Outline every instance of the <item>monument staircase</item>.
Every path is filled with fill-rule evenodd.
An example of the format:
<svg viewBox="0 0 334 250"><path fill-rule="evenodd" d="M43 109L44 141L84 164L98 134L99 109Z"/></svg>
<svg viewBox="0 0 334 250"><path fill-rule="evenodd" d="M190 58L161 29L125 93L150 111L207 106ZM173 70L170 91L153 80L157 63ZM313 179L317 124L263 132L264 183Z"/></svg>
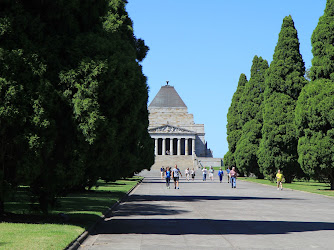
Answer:
<svg viewBox="0 0 334 250"><path fill-rule="evenodd" d="M161 170L159 169L163 166L165 168L168 166L172 168L173 168L176 163L181 171L187 168L194 168L198 167L194 165L193 155L184 156L186 155L158 155L160 156L156 156L154 165L152 166L151 170Z"/></svg>

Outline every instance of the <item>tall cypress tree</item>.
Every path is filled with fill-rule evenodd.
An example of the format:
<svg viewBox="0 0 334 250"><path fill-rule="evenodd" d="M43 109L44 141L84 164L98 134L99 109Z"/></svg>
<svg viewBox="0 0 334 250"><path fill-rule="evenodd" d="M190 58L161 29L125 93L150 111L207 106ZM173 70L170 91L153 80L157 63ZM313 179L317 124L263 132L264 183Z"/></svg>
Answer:
<svg viewBox="0 0 334 250"><path fill-rule="evenodd" d="M240 98L242 97L245 85L248 83L247 78L245 74L241 74L239 78L238 85L236 90L233 96L232 101L227 114L227 138L229 149L229 151L224 158L225 165L231 166L235 166L234 154L236 146L237 143L240 138L241 134L241 117L242 109L241 105L239 105Z"/></svg>
<svg viewBox="0 0 334 250"><path fill-rule="evenodd" d="M257 161L257 153L261 137L262 121L262 110L263 96L265 88L265 73L268 68L268 62L261 57L254 56L251 71L251 77L249 81L246 85L239 103L239 107L242 111L240 118L240 126L242 127L241 136L236 145L235 158L237 167L239 172L246 175L252 173L261 178L262 176Z"/></svg>
<svg viewBox="0 0 334 250"><path fill-rule="evenodd" d="M299 138L298 145L299 162L303 170L312 177L319 180L329 182L332 190L334 189L334 107L334 64L333 60L334 52L334 0L327 0L326 7L324 13L320 18L317 26L313 33L311 41L313 48L312 50L313 54L312 66L310 70L311 82L304 87L297 102L295 121Z"/></svg>
<svg viewBox="0 0 334 250"><path fill-rule="evenodd" d="M291 182L295 176L302 176L302 171L297 161L298 157L297 152L297 140L294 124L294 115L296 102L302 88L307 82L304 76L305 72L305 68L303 60L299 50L299 42L296 30L291 15L283 18L283 22L271 64L267 72L263 119L263 127L262 132L263 136L258 154L259 158L259 163L266 177L273 178L278 169L282 169L287 182Z"/></svg>

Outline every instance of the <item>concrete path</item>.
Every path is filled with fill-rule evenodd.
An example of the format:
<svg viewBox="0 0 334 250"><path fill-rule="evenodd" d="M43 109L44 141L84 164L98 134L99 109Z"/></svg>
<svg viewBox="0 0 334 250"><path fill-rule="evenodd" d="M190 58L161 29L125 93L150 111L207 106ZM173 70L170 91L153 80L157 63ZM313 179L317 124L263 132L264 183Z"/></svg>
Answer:
<svg viewBox="0 0 334 250"><path fill-rule="evenodd" d="M279 191L272 187L247 182L237 181L237 189L232 189L225 179L220 184L218 180L202 182L199 175L195 181L186 181L183 177L179 189L166 189L164 181L157 177L146 177L142 184L136 188L128 200L120 205L113 215L98 226L95 233L89 236L80 249L213 249L334 249L334 199L297 191L287 190Z"/></svg>

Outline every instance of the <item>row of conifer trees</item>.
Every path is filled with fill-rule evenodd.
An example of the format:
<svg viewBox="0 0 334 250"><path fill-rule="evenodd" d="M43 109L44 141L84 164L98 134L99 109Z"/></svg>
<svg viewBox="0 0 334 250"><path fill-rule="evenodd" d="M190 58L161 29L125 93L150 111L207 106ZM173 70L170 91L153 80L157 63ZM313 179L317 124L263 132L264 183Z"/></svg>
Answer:
<svg viewBox="0 0 334 250"><path fill-rule="evenodd" d="M71 191L96 185L98 179L109 181L129 176L151 166L154 160L154 146L147 131L148 123L147 101L148 97L148 87L140 63L145 57L148 49L143 40L134 37L132 22L125 9L125 0L97 0L93 1L61 0L30 1L16 0L5 0L0 2L0 217L5 211L4 200L20 185L28 186L32 195L32 202L38 201L43 212L47 212L51 206L55 204L56 197L65 195Z"/></svg>
<svg viewBox="0 0 334 250"><path fill-rule="evenodd" d="M332 189L334 189L334 0L327 0L326 8L311 38L313 58L311 67L306 73L304 63L299 48L299 41L292 17L288 16L284 18L272 61L269 66L267 61L258 56L254 56L249 82L244 73L240 76L237 89L233 96L231 105L227 115L227 137L229 150L224 157L224 164L230 166L236 166L239 172L244 175L254 174L259 178L265 177L273 179L277 170L282 169L286 182L291 182L295 178L312 178L330 183Z"/></svg>

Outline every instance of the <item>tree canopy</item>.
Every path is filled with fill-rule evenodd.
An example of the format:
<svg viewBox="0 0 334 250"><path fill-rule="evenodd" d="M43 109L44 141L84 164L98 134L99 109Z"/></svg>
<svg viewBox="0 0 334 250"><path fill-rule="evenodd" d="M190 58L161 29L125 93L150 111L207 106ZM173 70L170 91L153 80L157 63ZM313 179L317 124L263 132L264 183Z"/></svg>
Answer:
<svg viewBox="0 0 334 250"><path fill-rule="evenodd" d="M334 65L333 63L334 47L333 43L334 39L334 0L328 0L324 14L319 20L318 24L312 35L312 50L314 57L312 61L312 66L310 70L310 76L312 81L303 88L297 103L295 121L299 138L298 145L299 162L303 170L313 178L330 183L332 191L334 188L334 112L333 106L334 94Z"/></svg>
<svg viewBox="0 0 334 250"><path fill-rule="evenodd" d="M307 82L304 76L305 72L305 68L303 60L299 50L299 42L296 30L291 15L283 18L283 22L276 47L274 52L273 59L268 70L265 82L266 86L264 97L264 102L263 123L261 145L258 153L261 169L265 175L270 178L274 178L278 169L282 170L287 182L291 182L295 176L302 176L302 172L298 163L297 144L298 139L295 132L294 117L296 101L302 88Z"/></svg>
<svg viewBox="0 0 334 250"><path fill-rule="evenodd" d="M125 2L121 0L75 1L56 1L2 1L0 5L0 165L0 215L4 210L3 203L6 190L10 187L22 184L28 185L45 213L53 205L56 197L65 194L71 189L94 186L99 178L109 181L128 176L152 165L154 160L154 145L148 133L148 113L147 109L148 87L139 62L145 58L148 48L142 39L137 39L133 33L132 22L125 9Z"/></svg>
<svg viewBox="0 0 334 250"><path fill-rule="evenodd" d="M240 99L242 98L244 89L247 83L248 83L247 78L245 74L241 74L239 78L237 89L234 94L232 100L230 107L227 114L227 139L229 147L229 152L230 152L225 158L224 156L224 161L227 165L231 166L235 166L234 154L236 146L237 143L240 138L241 134L241 120L240 120L242 113L243 109L242 108L239 104Z"/></svg>
<svg viewBox="0 0 334 250"><path fill-rule="evenodd" d="M252 173L262 178L257 161L257 153L260 140L262 136L261 132L262 126L262 111L263 95L265 88L265 73L268 68L268 62L261 57L254 56L251 71L251 76L249 81L246 85L239 103L239 108L242 112L240 118L240 125L242 128L240 138L237 143L235 153L235 157L236 165L240 173L248 175Z"/></svg>

